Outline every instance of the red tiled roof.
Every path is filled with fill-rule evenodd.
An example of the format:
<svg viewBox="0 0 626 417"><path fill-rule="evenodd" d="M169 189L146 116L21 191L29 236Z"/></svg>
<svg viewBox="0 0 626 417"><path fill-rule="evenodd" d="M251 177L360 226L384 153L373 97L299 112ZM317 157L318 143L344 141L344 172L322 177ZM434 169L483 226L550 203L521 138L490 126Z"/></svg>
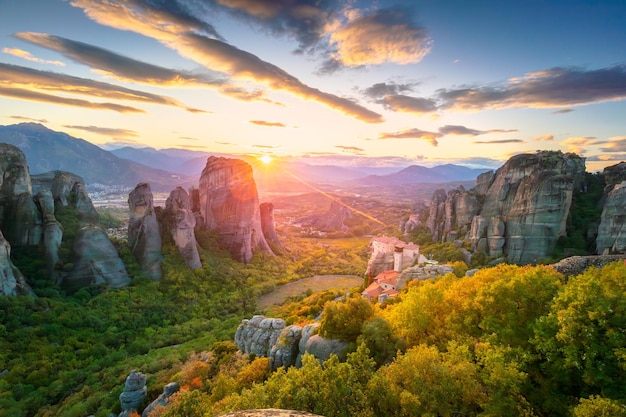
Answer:
<svg viewBox="0 0 626 417"><path fill-rule="evenodd" d="M383 291L382 287L377 283L375 282L371 284L362 292L362 295L368 296L370 298L377 298Z"/></svg>
<svg viewBox="0 0 626 417"><path fill-rule="evenodd" d="M374 280L378 283L386 283L391 285L395 285L399 274L397 271L393 270L385 270L387 271L383 271L376 276Z"/></svg>

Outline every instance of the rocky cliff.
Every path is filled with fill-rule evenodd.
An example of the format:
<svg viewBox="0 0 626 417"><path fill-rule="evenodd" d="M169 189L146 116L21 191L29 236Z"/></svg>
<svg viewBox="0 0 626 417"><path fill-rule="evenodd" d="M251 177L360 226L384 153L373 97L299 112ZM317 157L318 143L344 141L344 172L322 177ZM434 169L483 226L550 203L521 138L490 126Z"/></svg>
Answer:
<svg viewBox="0 0 626 417"><path fill-rule="evenodd" d="M165 228L168 230L185 261L187 265L190 269L197 269L202 267L198 251L197 242L195 236L196 217L192 210L192 203L189 195L182 187L178 187L172 191L166 201L164 215Z"/></svg>
<svg viewBox="0 0 626 417"><path fill-rule="evenodd" d="M514 156L495 172L482 174L478 177L476 187L468 191L461 187L448 193L436 192L431 203L429 219L426 224L437 241L452 241L460 238L470 241L473 250L493 257L506 256L509 262L523 264L549 257L559 238L566 235L566 227L574 192L582 187L585 170L584 159L574 154L550 151L543 151L533 154L523 154Z"/></svg>
<svg viewBox="0 0 626 417"><path fill-rule="evenodd" d="M0 295L31 295L32 291L25 281L25 280L22 274L13 264L10 257L11 249L9 242L6 240L0 231Z"/></svg>
<svg viewBox="0 0 626 417"><path fill-rule="evenodd" d="M284 248L277 234L275 229L274 212L274 204L267 202L260 204L260 212L263 235L273 251L278 252L284 251Z"/></svg>
<svg viewBox="0 0 626 417"><path fill-rule="evenodd" d="M217 233L221 243L231 254L233 258L241 262L249 262L254 254L259 251L273 253L263 234L260 213L258 194L250 165L240 160L211 156L208 160L200 178L199 187L199 201L200 211L204 220L204 228Z"/></svg>
<svg viewBox="0 0 626 417"><path fill-rule="evenodd" d="M40 256L45 259L50 279L65 289L76 289L80 286L94 284L108 284L114 286L126 285L130 280L116 250L99 226L98 215L85 189L83 180L74 174L62 171L55 171L31 176L23 153L15 147L5 144L0 144L0 229L12 247L27 247L35 252L40 252ZM64 244L68 249L61 257L61 249Z"/></svg>
<svg viewBox="0 0 626 417"><path fill-rule="evenodd" d="M159 226L153 204L153 196L148 183L139 183L129 195L128 202L130 213L128 232L128 244L133 254L144 272L153 280L160 280L162 276L161 262L162 258L162 244Z"/></svg>
<svg viewBox="0 0 626 417"><path fill-rule="evenodd" d="M249 319L245 319L238 328L235 335L235 343L243 353L270 358L270 366L273 371L281 367L300 366L303 353L312 353L320 362L329 359L330 355L335 354L341 358L345 358L345 352L347 348L347 343L336 340L325 339L316 334L320 323L311 324L301 327L296 325L286 326L284 320L257 315Z"/></svg>

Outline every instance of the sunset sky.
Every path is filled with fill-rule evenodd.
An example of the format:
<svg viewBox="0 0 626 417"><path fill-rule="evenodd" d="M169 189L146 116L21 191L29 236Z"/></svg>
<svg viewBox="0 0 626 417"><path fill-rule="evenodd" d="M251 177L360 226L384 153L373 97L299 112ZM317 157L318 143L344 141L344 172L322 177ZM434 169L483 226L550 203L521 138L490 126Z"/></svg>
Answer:
<svg viewBox="0 0 626 417"><path fill-rule="evenodd" d="M312 163L353 164L356 159L370 158L367 164L400 166L456 163L471 166L496 167L513 154L544 149L572 151L586 157L589 171L626 160L626 0L511 1L507 0L326 1L320 0L0 0L0 125L34 121L108 148L123 146L177 147L210 152L301 157Z"/></svg>

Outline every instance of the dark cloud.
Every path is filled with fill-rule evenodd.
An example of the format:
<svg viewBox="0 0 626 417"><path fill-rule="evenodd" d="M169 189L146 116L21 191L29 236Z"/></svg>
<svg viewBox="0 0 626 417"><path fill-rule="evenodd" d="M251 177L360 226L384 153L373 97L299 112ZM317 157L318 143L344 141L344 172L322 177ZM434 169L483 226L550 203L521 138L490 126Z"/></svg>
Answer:
<svg viewBox="0 0 626 417"><path fill-rule="evenodd" d="M568 109L564 109L553 111L552 114L564 114L575 111L573 110L575 109L566 108Z"/></svg>
<svg viewBox="0 0 626 417"><path fill-rule="evenodd" d="M138 108L111 103L90 102L86 100L63 97L20 88L10 88L2 87L0 83L0 96L15 98L25 100L65 105L90 109L106 110L110 110L122 113L145 113L145 111Z"/></svg>
<svg viewBox="0 0 626 417"><path fill-rule="evenodd" d="M585 70L578 68L555 68L526 74L522 77L511 79L503 85L496 85L438 90L437 95L441 102L440 107L445 109L466 110L498 109L516 107L548 108L580 105L607 101L622 100L626 98L626 65L620 65L612 67L592 70Z"/></svg>
<svg viewBox="0 0 626 417"><path fill-rule="evenodd" d="M197 84L220 85L226 82L215 75L204 74L196 75L189 72L177 71L133 59L93 45L43 33L25 32L15 33L14 37L57 52L77 62L102 71L114 78L149 84L166 85Z"/></svg>
<svg viewBox="0 0 626 417"><path fill-rule="evenodd" d="M438 145L437 139L442 136L440 133L424 131L416 128L414 128L392 133L383 133L379 134L378 139L416 139L425 140L429 142L433 147Z"/></svg>
<svg viewBox="0 0 626 417"><path fill-rule="evenodd" d="M397 94L399 95L388 95L377 102L389 110L399 112L419 114L417 115L432 113L437 111L436 101L428 99L403 95Z"/></svg>
<svg viewBox="0 0 626 417"><path fill-rule="evenodd" d="M374 99L382 98L383 97L393 95L397 95L408 92L413 91L417 84L399 84L391 82L384 82L375 84L368 88L363 91L364 95Z"/></svg>
<svg viewBox="0 0 626 417"><path fill-rule="evenodd" d="M474 141L471 143L478 144L497 144L516 143L524 143L524 141L520 139L507 139L503 140L483 141Z"/></svg>
<svg viewBox="0 0 626 417"><path fill-rule="evenodd" d="M68 75L45 71L41 71L25 67L0 63L0 86L6 86L5 91L16 89L33 92L32 97L57 97L46 94L38 94L32 89L55 91L70 94L86 95L92 97L135 101L147 103L180 107L190 111L196 111L196 109L188 108L178 101L169 97L123 87L116 85ZM132 108L124 106L110 105L111 109L116 108ZM62 101L63 97L58 97L58 103ZM68 104L74 99L67 99ZM135 109L135 111L144 112L143 110ZM49 100L37 100L44 101L54 102Z"/></svg>
<svg viewBox="0 0 626 417"><path fill-rule="evenodd" d="M472 136L476 136L485 134L489 134L508 133L517 132L517 129L508 129L510 130L499 129L481 130L473 129L460 125L445 125L437 130L443 135L449 135Z"/></svg>
<svg viewBox="0 0 626 417"><path fill-rule="evenodd" d="M260 120L249 120L250 123L262 126L273 127L286 127L286 125L282 123L278 122L271 122Z"/></svg>
<svg viewBox="0 0 626 417"><path fill-rule="evenodd" d="M106 136L121 137L135 137L139 135L136 131L124 129L114 128L109 128L93 126L85 126L69 125L65 125L66 128L81 130L97 134Z"/></svg>

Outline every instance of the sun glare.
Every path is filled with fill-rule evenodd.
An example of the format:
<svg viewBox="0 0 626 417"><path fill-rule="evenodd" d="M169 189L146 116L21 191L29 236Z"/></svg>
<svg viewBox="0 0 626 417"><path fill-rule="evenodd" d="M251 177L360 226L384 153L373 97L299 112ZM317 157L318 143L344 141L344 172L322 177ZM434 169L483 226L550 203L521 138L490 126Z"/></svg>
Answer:
<svg viewBox="0 0 626 417"><path fill-rule="evenodd" d="M271 163L273 159L270 155L264 155L258 158L263 164L267 164L266 165Z"/></svg>

